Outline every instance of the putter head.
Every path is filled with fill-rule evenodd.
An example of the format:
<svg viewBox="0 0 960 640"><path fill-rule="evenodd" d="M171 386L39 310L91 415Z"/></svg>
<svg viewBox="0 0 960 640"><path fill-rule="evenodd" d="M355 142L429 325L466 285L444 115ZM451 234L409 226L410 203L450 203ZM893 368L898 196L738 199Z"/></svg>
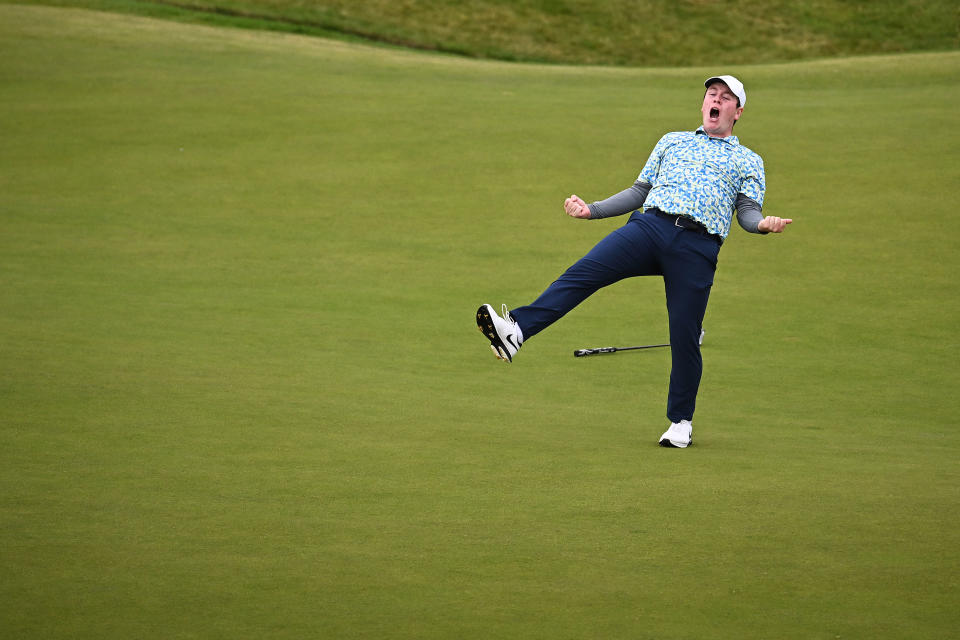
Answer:
<svg viewBox="0 0 960 640"><path fill-rule="evenodd" d="M574 357L580 357L597 354L606 353L614 353L619 349L616 347L605 347L603 348L583 349L579 349L574 351Z"/></svg>

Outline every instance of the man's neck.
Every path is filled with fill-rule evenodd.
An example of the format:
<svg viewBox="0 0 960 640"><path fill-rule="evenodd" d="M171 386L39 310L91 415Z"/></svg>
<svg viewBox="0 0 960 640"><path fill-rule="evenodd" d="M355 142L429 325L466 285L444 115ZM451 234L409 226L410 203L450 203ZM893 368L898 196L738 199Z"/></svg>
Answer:
<svg viewBox="0 0 960 640"><path fill-rule="evenodd" d="M711 138L725 139L732 136L732 130L724 134L715 133L711 133L706 130L702 125L698 130L699 132L704 134Z"/></svg>

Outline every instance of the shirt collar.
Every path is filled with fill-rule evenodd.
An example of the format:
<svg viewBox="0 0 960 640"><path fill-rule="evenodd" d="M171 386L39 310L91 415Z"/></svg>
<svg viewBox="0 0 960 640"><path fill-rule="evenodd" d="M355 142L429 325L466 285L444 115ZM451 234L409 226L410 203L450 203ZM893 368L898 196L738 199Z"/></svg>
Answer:
<svg viewBox="0 0 960 640"><path fill-rule="evenodd" d="M725 138L712 138L719 140L729 143L735 146L739 146L739 141L737 136L732 135ZM707 135L702 125L696 130L695 134L701 134L705 136Z"/></svg>

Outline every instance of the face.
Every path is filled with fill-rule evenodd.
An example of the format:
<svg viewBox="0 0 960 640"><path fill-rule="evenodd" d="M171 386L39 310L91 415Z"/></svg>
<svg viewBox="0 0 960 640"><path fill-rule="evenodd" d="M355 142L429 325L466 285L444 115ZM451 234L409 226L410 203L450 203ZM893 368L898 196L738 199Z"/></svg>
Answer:
<svg viewBox="0 0 960 640"><path fill-rule="evenodd" d="M707 88L701 110L704 130L710 137L726 137L732 134L733 125L742 113L742 107L738 107L738 99L722 81L716 81Z"/></svg>

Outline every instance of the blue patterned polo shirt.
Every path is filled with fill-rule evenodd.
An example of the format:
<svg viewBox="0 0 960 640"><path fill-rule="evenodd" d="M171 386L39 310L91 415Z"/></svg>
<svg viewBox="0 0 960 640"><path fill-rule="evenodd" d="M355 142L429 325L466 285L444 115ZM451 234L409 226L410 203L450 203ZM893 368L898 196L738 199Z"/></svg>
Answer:
<svg viewBox="0 0 960 640"><path fill-rule="evenodd" d="M763 160L759 155L739 143L737 136L710 138L700 127L696 132L675 132L664 135L655 147L637 180L653 185L644 203L644 210L657 208L665 212L687 216L701 223L711 232L724 238L728 235L738 193L742 193L762 206L765 190L765 178Z"/></svg>

